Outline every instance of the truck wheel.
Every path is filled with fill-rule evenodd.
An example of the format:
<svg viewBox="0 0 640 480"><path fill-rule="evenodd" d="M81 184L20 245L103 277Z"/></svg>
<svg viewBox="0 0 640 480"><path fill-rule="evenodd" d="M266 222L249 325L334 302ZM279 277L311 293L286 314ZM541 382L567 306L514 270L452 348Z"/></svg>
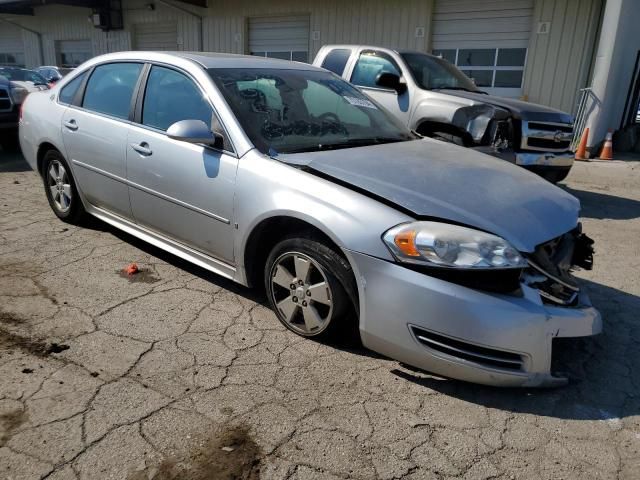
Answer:
<svg viewBox="0 0 640 480"><path fill-rule="evenodd" d="M86 212L78 193L76 185L67 162L59 152L55 150L49 150L45 155L43 161L43 179L46 195L50 206L58 218L68 223L77 225L82 223L87 216Z"/></svg>
<svg viewBox="0 0 640 480"><path fill-rule="evenodd" d="M328 246L312 238L292 237L284 240L275 245L266 261L264 279L267 294L271 306L278 318L285 327L301 336L328 339L337 339L339 331L348 339L354 334L353 322L349 315L354 310L345 286L354 277L347 261Z"/></svg>

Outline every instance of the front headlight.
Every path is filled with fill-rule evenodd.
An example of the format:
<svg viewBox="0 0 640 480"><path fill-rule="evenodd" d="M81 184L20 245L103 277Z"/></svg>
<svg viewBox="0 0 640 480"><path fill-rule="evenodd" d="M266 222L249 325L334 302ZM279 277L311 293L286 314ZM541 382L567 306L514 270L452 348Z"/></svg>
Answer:
<svg viewBox="0 0 640 480"><path fill-rule="evenodd" d="M526 261L515 248L502 238L491 234L469 228L444 223L421 221L397 226L387 231L383 236L384 241L396 259L402 262L416 264L473 269L500 268L521 268L527 265Z"/></svg>
<svg viewBox="0 0 640 480"><path fill-rule="evenodd" d="M22 87L16 86L17 87L12 87L10 90L13 103L17 105L21 104L30 92L28 90Z"/></svg>

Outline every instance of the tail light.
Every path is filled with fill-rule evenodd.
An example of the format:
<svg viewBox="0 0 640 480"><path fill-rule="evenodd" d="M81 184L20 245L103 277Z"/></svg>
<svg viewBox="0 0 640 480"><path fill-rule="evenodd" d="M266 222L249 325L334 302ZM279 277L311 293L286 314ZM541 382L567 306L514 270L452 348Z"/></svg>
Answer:
<svg viewBox="0 0 640 480"><path fill-rule="evenodd" d="M27 96L19 106L19 122L21 123L23 118L23 114L24 108L27 102L29 96Z"/></svg>

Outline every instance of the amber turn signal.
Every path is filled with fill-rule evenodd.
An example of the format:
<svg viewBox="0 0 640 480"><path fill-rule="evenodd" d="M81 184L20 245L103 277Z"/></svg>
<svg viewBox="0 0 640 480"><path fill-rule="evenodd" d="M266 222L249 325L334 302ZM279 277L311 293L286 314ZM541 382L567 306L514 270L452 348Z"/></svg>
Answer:
<svg viewBox="0 0 640 480"><path fill-rule="evenodd" d="M418 257L420 254L416 246L415 242L416 232L413 230L406 230L408 231L399 232L394 238L394 242L396 245L405 255L410 256Z"/></svg>

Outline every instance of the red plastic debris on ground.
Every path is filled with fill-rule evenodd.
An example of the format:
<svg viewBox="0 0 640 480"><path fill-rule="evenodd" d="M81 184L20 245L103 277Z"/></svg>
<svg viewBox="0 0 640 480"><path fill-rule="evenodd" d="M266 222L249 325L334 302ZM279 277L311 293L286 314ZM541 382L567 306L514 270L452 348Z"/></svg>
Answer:
<svg viewBox="0 0 640 480"><path fill-rule="evenodd" d="M132 263L123 269L123 273L124 273L131 276L132 275L137 274L139 271L138 265L136 263Z"/></svg>

